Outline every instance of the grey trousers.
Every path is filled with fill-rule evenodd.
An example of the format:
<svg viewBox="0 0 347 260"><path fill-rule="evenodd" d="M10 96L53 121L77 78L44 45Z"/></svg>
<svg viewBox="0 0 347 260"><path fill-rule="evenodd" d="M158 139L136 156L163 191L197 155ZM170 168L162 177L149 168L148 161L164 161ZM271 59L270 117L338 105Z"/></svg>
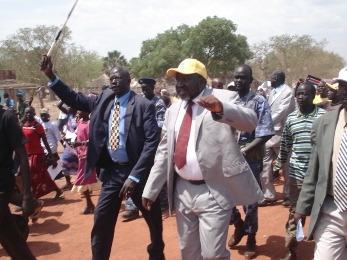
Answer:
<svg viewBox="0 0 347 260"><path fill-rule="evenodd" d="M322 206L320 215L318 218L313 236L316 244L314 255L315 260L347 260L347 211L339 212L333 200L333 197L327 195L325 200Z"/></svg>
<svg viewBox="0 0 347 260"><path fill-rule="evenodd" d="M182 260L195 260L230 259L230 253L226 248L226 243L228 231L228 227L231 214L231 210L225 210L220 207L211 194L206 184L196 185L192 184L188 181L178 177L174 197L174 203L176 211L177 226L179 238L180 255Z"/></svg>
<svg viewBox="0 0 347 260"><path fill-rule="evenodd" d="M266 200L272 200L277 199L276 196L276 191L273 182L273 169L272 164L273 160L276 160L279 152L280 147L266 147L266 152L265 156L263 160L263 170L260 176L261 183L264 195ZM290 188L289 179L289 161L290 155L288 155L288 159L286 163L282 169L284 179L283 190L283 198L289 198L289 186Z"/></svg>

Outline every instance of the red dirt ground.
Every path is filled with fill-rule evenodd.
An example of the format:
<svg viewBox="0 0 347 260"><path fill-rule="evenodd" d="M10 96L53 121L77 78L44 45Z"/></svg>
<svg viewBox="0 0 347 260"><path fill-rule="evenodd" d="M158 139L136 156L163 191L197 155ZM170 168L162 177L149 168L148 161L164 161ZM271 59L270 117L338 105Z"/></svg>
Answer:
<svg viewBox="0 0 347 260"><path fill-rule="evenodd" d="M93 215L80 215L79 212L85 207L85 201L78 194L64 191L65 199L55 202L51 201L55 193L49 194L43 198L45 205L38 221L35 225L30 224L30 233L27 242L31 250L38 259L61 260L71 259L75 260L79 259L91 259L90 238L90 234L93 223ZM288 215L288 208L283 207L280 200L277 204L259 209L259 230L257 234L257 254L256 259L262 260L269 259L278 260L285 256L286 250L284 247L284 228ZM121 216L121 212L117 223L110 260L137 260L148 259L146 248L149 242L149 232L143 217L129 222L123 222ZM165 255L167 260L179 260L179 255L175 217L169 217L167 212L163 212L163 223L164 229L163 233L165 245ZM309 242L305 241L300 243L298 251L298 259L309 260L313 259L314 242ZM245 248L246 238L244 238L234 250L230 250L231 254L231 259L235 260L244 259L243 255ZM52 120L55 121L58 112L55 106L50 102L45 101L45 105L51 109ZM282 199L282 181L276 182L277 197ZM0 260L10 259L0 245ZM93 193L92 199L96 205L99 193L99 191ZM229 230L228 239L234 231L234 226L229 226ZM65 182L61 179L56 181L58 186L62 186ZM33 105L38 107L37 99ZM307 224L304 229L307 234Z"/></svg>
<svg viewBox="0 0 347 260"><path fill-rule="evenodd" d="M84 208L85 204L84 200L78 194L64 191L65 199L57 202L52 202L55 192L43 197L45 204L37 224L30 224L30 234L27 242L34 255L39 259L61 260L62 259L91 259L90 238L90 234L93 222L93 215L80 215L79 212ZM259 230L257 234L257 259L261 260L266 259L272 259L276 260L282 258L286 253L284 246L284 227L288 214L288 208L283 207L279 201L277 204L259 209ZM149 242L149 232L143 217L129 222L123 222L119 215L110 259L119 260L131 260L148 259L146 248ZM165 250L165 255L167 260L179 260L179 255L175 217L169 217L167 212L163 212L163 218ZM300 259L308 260L313 258L314 242L300 242L298 253ZM244 238L234 250L231 250L231 259L237 260L244 259L243 255L245 248L246 238ZM10 259L0 245L0 259ZM94 192L92 198L96 204L99 192ZM229 233L228 237L230 237L234 230L234 226L229 226ZM277 182L277 191L281 190L282 186L281 182ZM62 179L57 181L58 186L64 183ZM279 199L282 195L278 193ZM305 230L307 234L307 226Z"/></svg>

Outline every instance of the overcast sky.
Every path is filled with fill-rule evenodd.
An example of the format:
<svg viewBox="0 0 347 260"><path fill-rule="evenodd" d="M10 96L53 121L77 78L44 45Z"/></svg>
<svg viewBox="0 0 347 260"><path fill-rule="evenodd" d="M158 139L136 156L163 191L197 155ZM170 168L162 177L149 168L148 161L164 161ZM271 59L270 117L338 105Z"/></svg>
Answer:
<svg viewBox="0 0 347 260"><path fill-rule="evenodd" d="M79 0L77 5L69 21L68 25L72 32L73 42L84 47L88 50L93 50L106 57L108 51L119 50L128 60L139 55L142 41L152 38L170 28L175 28L183 23L191 26L195 25L208 16L214 16L223 17L231 20L238 25L237 33L246 36L250 45L265 40L274 35L286 34L308 34L318 41L325 38L330 42L325 49L339 53L347 62L347 0L245 0L241 1L229 0L192 0L188 1L178 0L165 1L161 0L129 0L125 1L113 0ZM0 0L0 19L1 23L0 40L4 40L10 35L15 33L19 28L32 27L39 25L56 25L60 27L66 18L75 0Z"/></svg>

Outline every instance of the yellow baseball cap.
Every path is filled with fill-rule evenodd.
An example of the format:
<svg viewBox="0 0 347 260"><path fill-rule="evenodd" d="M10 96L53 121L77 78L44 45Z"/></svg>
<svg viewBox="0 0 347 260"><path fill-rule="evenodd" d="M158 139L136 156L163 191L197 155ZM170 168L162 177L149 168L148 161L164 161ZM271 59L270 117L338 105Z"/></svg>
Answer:
<svg viewBox="0 0 347 260"><path fill-rule="evenodd" d="M200 75L206 79L207 79L207 73L205 65L199 61L195 59L189 59L186 59L179 64L178 68L172 68L168 69L166 74L171 77L175 77L177 72L181 73L182 74L193 74L195 73Z"/></svg>
<svg viewBox="0 0 347 260"><path fill-rule="evenodd" d="M332 84L326 83L326 85L330 88L334 90L338 90L339 83Z"/></svg>

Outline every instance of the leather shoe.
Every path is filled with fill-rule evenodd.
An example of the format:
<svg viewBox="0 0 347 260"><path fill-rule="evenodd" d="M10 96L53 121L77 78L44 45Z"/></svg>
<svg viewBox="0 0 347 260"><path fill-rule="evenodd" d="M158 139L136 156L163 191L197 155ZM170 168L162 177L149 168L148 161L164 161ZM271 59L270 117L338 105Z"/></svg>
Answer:
<svg viewBox="0 0 347 260"><path fill-rule="evenodd" d="M126 219L127 220L131 220L139 218L139 211L137 210L130 210L126 212L127 213L122 214L122 218Z"/></svg>
<svg viewBox="0 0 347 260"><path fill-rule="evenodd" d="M244 222L241 218L235 225L234 223L235 229L234 234L231 236L228 242L228 244L229 248L233 248L231 247L236 246L247 233L244 230Z"/></svg>
<svg viewBox="0 0 347 260"><path fill-rule="evenodd" d="M246 245L246 249L244 253L244 255L245 259L251 259L256 253L256 238L255 240L256 233L249 233L248 236Z"/></svg>
<svg viewBox="0 0 347 260"><path fill-rule="evenodd" d="M297 260L297 256L295 252L291 251L289 251L285 257L280 260Z"/></svg>
<svg viewBox="0 0 347 260"><path fill-rule="evenodd" d="M278 201L277 200L277 199L272 200L268 200L264 199L258 202L258 207L264 207L272 204Z"/></svg>
<svg viewBox="0 0 347 260"><path fill-rule="evenodd" d="M287 207L291 206L291 203L289 198L284 198L283 202L282 203L283 206Z"/></svg>

